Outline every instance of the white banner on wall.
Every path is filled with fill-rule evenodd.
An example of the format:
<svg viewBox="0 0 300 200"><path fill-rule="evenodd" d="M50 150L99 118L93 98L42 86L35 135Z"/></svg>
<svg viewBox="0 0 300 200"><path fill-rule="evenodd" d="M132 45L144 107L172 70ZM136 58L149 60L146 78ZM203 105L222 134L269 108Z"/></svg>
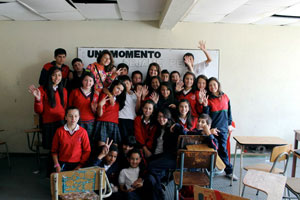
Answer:
<svg viewBox="0 0 300 200"><path fill-rule="evenodd" d="M183 61L183 55L188 52L192 53L195 58L194 64L201 62L206 60L205 54L201 50L189 49L165 49L135 48L96 48L78 47L78 56L83 62L85 67L90 64L96 61L97 57L102 50L109 50L113 54L114 60L116 66L121 63L126 63L129 67L129 74L136 70L140 70L145 76L150 63L155 62L160 65L162 70L166 69L170 72L175 70L181 73L186 73L186 68ZM219 77L219 50L207 50L213 60L206 69L206 76L211 77Z"/></svg>

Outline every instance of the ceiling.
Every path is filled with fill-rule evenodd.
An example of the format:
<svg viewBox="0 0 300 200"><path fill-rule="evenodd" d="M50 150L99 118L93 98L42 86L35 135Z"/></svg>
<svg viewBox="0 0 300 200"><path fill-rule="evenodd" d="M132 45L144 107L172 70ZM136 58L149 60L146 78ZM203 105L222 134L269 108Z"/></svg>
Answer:
<svg viewBox="0 0 300 200"><path fill-rule="evenodd" d="M0 20L19 21L42 21L71 20L112 20L135 21L158 21L158 27L165 29L171 29L175 27L178 22L226 23L245 24L270 25L293 26L300 26L300 0L0 0Z"/></svg>

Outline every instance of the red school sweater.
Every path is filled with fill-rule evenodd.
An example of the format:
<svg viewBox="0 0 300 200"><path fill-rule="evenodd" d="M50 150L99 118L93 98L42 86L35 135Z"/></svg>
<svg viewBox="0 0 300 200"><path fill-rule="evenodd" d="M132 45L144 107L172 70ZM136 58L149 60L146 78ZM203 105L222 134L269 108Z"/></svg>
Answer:
<svg viewBox="0 0 300 200"><path fill-rule="evenodd" d="M141 146L146 146L149 150L152 148L154 137L156 130L157 127L153 125L151 127L150 124L145 125L143 122L142 116L137 116L134 121L134 129L136 140Z"/></svg>
<svg viewBox="0 0 300 200"><path fill-rule="evenodd" d="M181 120L179 118L178 120L179 124L181 124L184 128L186 131L191 131L196 128L197 123L197 119L198 120L195 116L192 121L192 125L188 130L187 125L187 123L183 124Z"/></svg>
<svg viewBox="0 0 300 200"><path fill-rule="evenodd" d="M90 144L87 132L84 128L80 127L78 131L75 131L73 135L72 135L67 131L63 128L65 127L63 126L57 129L53 139L51 151L52 155L58 155L58 160L63 162L76 163L78 162L83 165L88 159L91 151Z"/></svg>
<svg viewBox="0 0 300 200"><path fill-rule="evenodd" d="M56 91L55 92L55 97L56 105L53 109L49 103L47 94L45 90L44 90L42 86L40 86L39 89L41 93L41 100L39 101L35 100L34 105L34 110L37 114L41 114L42 115L43 123L50 123L62 120L64 120L65 112L65 110L67 106L67 91L65 88L63 89L64 99L64 106L62 106L58 90Z"/></svg>
<svg viewBox="0 0 300 200"><path fill-rule="evenodd" d="M182 91L178 94L177 95L178 102L179 101L183 99L185 99L189 101L191 108L191 113L193 117L199 117L198 113L197 112L197 103L196 96L195 91L194 93L191 89L190 93L189 91L185 96ZM199 103L198 104L199 106Z"/></svg>
<svg viewBox="0 0 300 200"><path fill-rule="evenodd" d="M106 102L102 108L103 109L103 113L101 117L97 116L96 121L101 121L110 122L118 124L119 112L119 104L116 100L114 105L111 105L109 100ZM102 93L101 94L99 98L99 103L104 97L105 99L106 94Z"/></svg>
<svg viewBox="0 0 300 200"><path fill-rule="evenodd" d="M76 88L78 89L73 90L70 95L69 98L68 106L74 106L78 108L80 112L80 120L83 121L87 121L94 120L95 118L95 112L94 114L91 108L91 99L90 101L91 95L87 96L85 96L85 95L80 88ZM97 103L98 101L98 95L94 93L93 98L93 103Z"/></svg>

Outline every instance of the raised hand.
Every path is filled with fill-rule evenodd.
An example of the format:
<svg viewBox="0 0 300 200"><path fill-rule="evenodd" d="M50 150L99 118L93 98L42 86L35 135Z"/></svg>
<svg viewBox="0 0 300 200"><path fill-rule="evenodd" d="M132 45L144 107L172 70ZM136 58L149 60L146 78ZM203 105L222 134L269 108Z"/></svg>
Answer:
<svg viewBox="0 0 300 200"><path fill-rule="evenodd" d="M205 41L201 40L199 42L198 48L202 50L203 51L207 50L206 49L205 44L207 43Z"/></svg>
<svg viewBox="0 0 300 200"><path fill-rule="evenodd" d="M203 98L203 105L206 106L208 105L208 94L207 96Z"/></svg>
<svg viewBox="0 0 300 200"><path fill-rule="evenodd" d="M107 94L99 103L99 106L103 107L105 104L110 98Z"/></svg>
<svg viewBox="0 0 300 200"><path fill-rule="evenodd" d="M184 58L184 62L190 69L191 70L193 66L193 62L191 58L189 57L191 56L185 56Z"/></svg>
<svg viewBox="0 0 300 200"><path fill-rule="evenodd" d="M176 109L176 105L175 104L171 104L170 103L169 108Z"/></svg>
<svg viewBox="0 0 300 200"><path fill-rule="evenodd" d="M101 159L105 157L109 152L110 146L112 145L113 141L112 139L109 143L109 139L108 137L104 145L103 146L101 153L98 155L98 158Z"/></svg>
<svg viewBox="0 0 300 200"><path fill-rule="evenodd" d="M149 92L147 84L146 86L145 84L142 88L142 99L143 99L147 96Z"/></svg>
<svg viewBox="0 0 300 200"><path fill-rule="evenodd" d="M199 103L202 104L204 100L204 99L206 96L206 90L204 89L200 89L199 94Z"/></svg>
<svg viewBox="0 0 300 200"><path fill-rule="evenodd" d="M183 85L184 87L184 84L182 80L178 81L176 84L175 91L178 92L182 91L184 89Z"/></svg>
<svg viewBox="0 0 300 200"><path fill-rule="evenodd" d="M139 88L138 86L137 91L134 91L134 92L136 95L139 100L142 96L143 90L142 92L143 88Z"/></svg>
<svg viewBox="0 0 300 200"><path fill-rule="evenodd" d="M214 128L210 130L210 133L216 136L218 136L219 131L220 132L217 128Z"/></svg>
<svg viewBox="0 0 300 200"><path fill-rule="evenodd" d="M29 93L30 93L35 97L37 101L40 101L41 99L41 94L40 90L33 85L30 85L28 88Z"/></svg>
<svg viewBox="0 0 300 200"><path fill-rule="evenodd" d="M123 70L123 68L118 69L120 70L114 70L112 74L116 76L119 76Z"/></svg>
<svg viewBox="0 0 300 200"><path fill-rule="evenodd" d="M157 104L159 99L159 95L155 92L152 92L151 96L150 97L151 100L156 104Z"/></svg>

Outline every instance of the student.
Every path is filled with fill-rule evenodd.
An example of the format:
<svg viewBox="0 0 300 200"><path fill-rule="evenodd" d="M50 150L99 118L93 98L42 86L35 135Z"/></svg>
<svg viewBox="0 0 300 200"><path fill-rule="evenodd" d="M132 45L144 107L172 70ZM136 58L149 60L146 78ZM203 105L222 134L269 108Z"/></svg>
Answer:
<svg viewBox="0 0 300 200"><path fill-rule="evenodd" d="M180 73L177 71L172 71L170 75L171 79L171 82L174 84L178 83L180 80Z"/></svg>
<svg viewBox="0 0 300 200"><path fill-rule="evenodd" d="M62 79L62 73L60 68L56 67L52 67L49 71L49 75L47 80L44 86L37 88L33 85L29 86L29 92L32 93L35 98L34 107L35 113L42 115L42 144L44 149L50 149L52 144L52 140L55 133L56 129L63 125L64 123L65 110L67 106L67 92L65 88L63 88Z"/></svg>
<svg viewBox="0 0 300 200"><path fill-rule="evenodd" d="M95 86L95 90L99 93L100 93L103 87L109 87L113 80L121 73L121 69L117 70L116 71L113 65L114 63L112 54L107 50L103 50L99 55L97 58L97 62L91 64L87 66L86 71L91 72L95 77L96 82Z"/></svg>
<svg viewBox="0 0 300 200"><path fill-rule="evenodd" d="M183 129L188 130L186 131L192 130L196 127L197 119L192 116L191 114L191 110L189 101L185 99L181 99L179 102L178 107L178 114L176 118L175 117L175 122L180 124L185 128Z"/></svg>
<svg viewBox="0 0 300 200"><path fill-rule="evenodd" d="M67 88L69 92L70 92L74 89L82 87L81 86L81 82L83 78L83 76L85 72L84 66L81 59L79 58L74 58L72 61L72 66L74 71L70 71L68 78L70 80L68 80L66 88Z"/></svg>
<svg viewBox="0 0 300 200"><path fill-rule="evenodd" d="M39 82L40 86L44 86L47 82L49 74L49 70L53 67L57 67L61 69L62 73L62 82L64 87L66 83L66 79L68 78L69 72L69 67L66 65L64 63L66 59L67 54L65 49L59 48L54 50L54 61L47 63L44 65L40 75Z"/></svg>
<svg viewBox="0 0 300 200"><path fill-rule="evenodd" d="M58 128L54 136L51 150L52 156L54 163L54 167L56 170L56 172L67 171L72 170L76 170L84 166L89 157L91 150L88 135L85 129L81 127L77 124L79 120L79 109L75 107L69 107L66 111L66 117L65 115L66 124L62 127Z"/></svg>
<svg viewBox="0 0 300 200"><path fill-rule="evenodd" d="M147 73L146 80L145 78L144 84L146 84L149 88L151 84L151 77L156 76L160 76L161 70L161 69L158 63L151 63L148 68Z"/></svg>
<svg viewBox="0 0 300 200"><path fill-rule="evenodd" d="M157 105L157 110L160 110L164 108L169 108L172 114L172 116L175 116L176 112L176 106L177 102L174 96L172 87L171 83L167 82L162 82L160 88L159 99Z"/></svg>
<svg viewBox="0 0 300 200"><path fill-rule="evenodd" d="M119 144L121 141L120 131L118 126L119 110L122 110L125 104L126 94L125 85L119 80L114 80L109 88L109 91L115 101L113 104L109 101L109 96L103 93L100 94L97 110L97 116L96 120L94 136L95 141L100 146L104 145L107 138L111 138L115 143Z"/></svg>
<svg viewBox="0 0 300 200"><path fill-rule="evenodd" d="M119 80L123 82L126 87L126 97L125 104L122 110L119 111L119 127L121 135L122 141L130 135L134 135L134 120L136 116L136 113L139 111L141 102L141 97L142 93L141 89L135 92L131 91L132 85L131 81L128 76L124 75L125 76L119 76Z"/></svg>
<svg viewBox="0 0 300 200"><path fill-rule="evenodd" d="M230 101L227 95L222 92L220 82L214 77L212 77L208 80L209 96L208 100L206 97L203 99L204 109L203 107L204 113L209 114L212 119L212 128L216 128L220 131L216 137L219 145L218 152L219 155L226 166L225 170L226 174L226 177L230 178L230 180L233 175L233 180L238 180L238 178L232 173L233 169L228 157L227 148L226 149L227 143L228 129L232 122L231 110Z"/></svg>
<svg viewBox="0 0 300 200"><path fill-rule="evenodd" d="M196 96L196 92L194 86L195 78L194 74L190 72L186 72L183 78L183 82L184 84L182 88L180 84L177 84L176 86L177 98L178 100L185 99L189 101L191 108L191 113L193 117L198 117L197 107L199 103L197 101Z"/></svg>
<svg viewBox="0 0 300 200"><path fill-rule="evenodd" d="M162 70L161 75L161 81L164 82L169 82L169 75L170 75L168 71L169 70L164 69L166 70Z"/></svg>
<svg viewBox="0 0 300 200"><path fill-rule="evenodd" d="M142 186L143 188L143 180L140 176L141 172L146 170L140 165L142 160L142 156L139 150L140 149L133 149L129 151L127 156L129 164L129 168L122 169L119 176L119 182L120 190L124 193L126 193L126 197L128 197L124 199L133 200L135 200L142 199L143 193Z"/></svg>
<svg viewBox="0 0 300 200"><path fill-rule="evenodd" d="M197 78L196 83L197 85L197 89L195 93L196 97L196 103L197 101L196 108L198 114L204 113L203 112L203 102L202 102L204 97L206 97L207 93L207 82L208 78L204 75L199 75Z"/></svg>
<svg viewBox="0 0 300 200"><path fill-rule="evenodd" d="M150 84L151 82L149 89L149 94L152 94L154 92L158 94L159 92L160 85L161 81L159 77L160 76L154 76L150 78Z"/></svg>
<svg viewBox="0 0 300 200"><path fill-rule="evenodd" d="M142 108L142 110L143 114L139 116L136 117L134 123L134 127L136 140L138 144L138 147L142 149L146 158L150 157L152 155L151 150L156 129L155 122L153 119L153 115L155 103L151 100L147 100Z"/></svg>
<svg viewBox="0 0 300 200"><path fill-rule="evenodd" d="M205 41L199 41L199 45L198 48L200 48L204 53L207 59L204 61L197 64L194 64L194 55L191 53L186 53L183 57L183 59L184 63L188 70L189 71L195 74L196 77L200 75L200 74L204 74L205 76L206 69L209 65L209 64L212 60L210 56L205 47Z"/></svg>
<svg viewBox="0 0 300 200"><path fill-rule="evenodd" d="M133 72L132 73L131 77L132 81L132 85L135 86L140 83L142 83L143 77L143 75L141 71L137 70Z"/></svg>
<svg viewBox="0 0 300 200"><path fill-rule="evenodd" d="M76 89L72 91L69 97L69 100L68 105L70 106L74 106L78 108L80 112L80 123L79 121L80 126L84 128L87 131L89 138L90 141L93 141L93 131L95 119L96 107L97 109L98 96L94 91L94 86L95 80L93 74L89 72L85 72L82 76L83 76L81 87Z"/></svg>
<svg viewBox="0 0 300 200"><path fill-rule="evenodd" d="M129 69L128 65L124 63L120 63L117 67L117 70L121 69L121 71L120 75L128 75Z"/></svg>
<svg viewBox="0 0 300 200"><path fill-rule="evenodd" d="M122 139L122 151L120 152L120 156L118 156L120 167L121 169L129 167L129 164L127 158L128 152L134 148L136 148L136 141L135 136L128 136L126 139L125 137L123 141Z"/></svg>

